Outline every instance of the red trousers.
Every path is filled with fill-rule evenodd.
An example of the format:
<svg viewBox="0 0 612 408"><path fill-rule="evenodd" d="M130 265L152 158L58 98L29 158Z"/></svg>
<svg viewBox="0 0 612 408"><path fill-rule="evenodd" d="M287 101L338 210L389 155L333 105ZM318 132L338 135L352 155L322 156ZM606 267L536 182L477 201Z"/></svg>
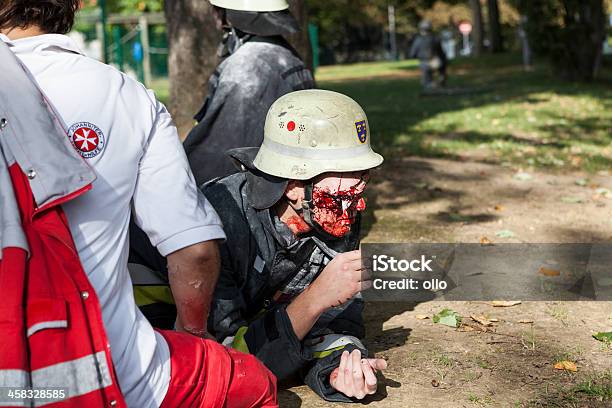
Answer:
<svg viewBox="0 0 612 408"><path fill-rule="evenodd" d="M159 331L168 343L171 357L171 378L169 388L162 404L161 408L260 408L278 408L276 378L265 366L254 357L223 346L211 340L206 340L187 334L170 331Z"/></svg>

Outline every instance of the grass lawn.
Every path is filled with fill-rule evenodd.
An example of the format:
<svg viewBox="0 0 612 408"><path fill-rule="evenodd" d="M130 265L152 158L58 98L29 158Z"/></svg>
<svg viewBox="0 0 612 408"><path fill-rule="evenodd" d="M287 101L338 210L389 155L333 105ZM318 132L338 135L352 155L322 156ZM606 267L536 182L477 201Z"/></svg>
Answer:
<svg viewBox="0 0 612 408"><path fill-rule="evenodd" d="M389 158L398 155L413 155L428 157L460 158L465 155L476 156L485 162L554 169L573 168L592 172L609 168L612 160L612 69L608 68L603 71L601 80L588 84L566 83L550 75L549 68L543 64L537 65L532 72L523 72L518 54L506 54L473 59L458 59L450 65L448 87L460 93L453 96L420 96L418 61L376 62L321 67L316 74L319 87L338 91L350 95L363 105L369 117L374 146ZM167 79L156 79L152 85L161 101L167 102L169 94Z"/></svg>
<svg viewBox="0 0 612 408"><path fill-rule="evenodd" d="M318 86L348 94L362 104L369 117L373 146L385 155L386 163L377 170L368 191L368 209L361 227L365 242L492 242L599 242L612 240L612 184L608 171L612 162L612 69L604 72L600 81L589 84L571 84L553 78L546 65L537 65L533 71L523 72L518 55L508 54L453 61L448 86L458 94L451 96L421 96L419 67L415 61L383 62L324 67L317 71ZM376 407L401 408L412 406L449 408L464 407L609 407L612 400L612 345L597 342L591 334L612 330L611 302L526 302L511 308L493 308L484 302L446 302L434 301L411 305L400 303L368 303L364 315L370 352L389 361L377 395L367 401ZM432 315L449 306L463 316L495 316L497 326L476 332L450 329L417 316ZM344 407L324 402L305 386L296 386L279 393L282 407ZM553 368L561 357L577 363L578 372L565 372ZM159 98L168 99L167 80L154 83ZM521 174L531 178L515 178Z"/></svg>
<svg viewBox="0 0 612 408"><path fill-rule="evenodd" d="M464 155L476 156L487 162L550 168L577 168L591 172L609 168L612 160L612 69L605 70L600 81L589 84L566 83L550 75L547 65L538 65L532 72L523 72L518 55L508 54L477 59L462 59L451 63L448 87L461 93L453 96L420 96L418 65L413 61L386 62L327 67L322 67L317 73L318 86L348 94L363 105L369 117L375 147L387 155L417 155L423 157L437 157L460 158Z"/></svg>

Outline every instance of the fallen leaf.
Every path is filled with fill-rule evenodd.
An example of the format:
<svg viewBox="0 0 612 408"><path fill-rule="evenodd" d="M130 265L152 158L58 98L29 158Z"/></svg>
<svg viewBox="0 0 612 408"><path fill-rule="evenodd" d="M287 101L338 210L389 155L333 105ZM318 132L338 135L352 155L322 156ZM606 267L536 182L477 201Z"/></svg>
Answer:
<svg viewBox="0 0 612 408"><path fill-rule="evenodd" d="M542 266L542 267L539 268L538 273L543 274L541 275L552 277L556 276L560 276L560 271Z"/></svg>
<svg viewBox="0 0 612 408"><path fill-rule="evenodd" d="M495 205L494 208L495 211L503 211L504 209L505 208L501 205Z"/></svg>
<svg viewBox="0 0 612 408"><path fill-rule="evenodd" d="M554 366L555 369L573 372L577 372L578 371L577 367L575 363L570 361L559 361L561 362L557 362Z"/></svg>
<svg viewBox="0 0 612 408"><path fill-rule="evenodd" d="M480 244L484 246L489 246L493 245L493 241L492 241L488 238L485 236L484 236L480 238Z"/></svg>
<svg viewBox="0 0 612 408"><path fill-rule="evenodd" d="M530 319L522 319L518 321L518 323L523 324L530 324L534 323L534 321Z"/></svg>
<svg viewBox="0 0 612 408"><path fill-rule="evenodd" d="M561 201L565 203L573 204L577 204L584 203L584 199L580 197L574 196L566 196L561 198Z"/></svg>
<svg viewBox="0 0 612 408"><path fill-rule="evenodd" d="M416 319L421 320L429 319L429 316L427 315L419 314L415 316Z"/></svg>
<svg viewBox="0 0 612 408"><path fill-rule="evenodd" d="M470 221L470 217L468 216L456 213L452 213L448 214L448 216L451 221L458 222L466 222Z"/></svg>
<svg viewBox="0 0 612 408"><path fill-rule="evenodd" d="M605 188L600 188L596 189L596 191L597 194L602 196L606 198L612 198L612 193L609 189Z"/></svg>
<svg viewBox="0 0 612 408"><path fill-rule="evenodd" d="M493 322L485 317L486 316L481 316L471 315L470 318L476 322L483 325L484 326L492 326L493 324Z"/></svg>
<svg viewBox="0 0 612 408"><path fill-rule="evenodd" d="M450 309L444 309L433 317L433 322L451 327L457 328L461 322L462 318L458 313Z"/></svg>
<svg viewBox="0 0 612 408"><path fill-rule="evenodd" d="M601 277L597 279L597 284L600 286L612 286L612 277Z"/></svg>
<svg viewBox="0 0 612 408"><path fill-rule="evenodd" d="M579 167L582 162L582 157L578 156L572 156L570 160L571 164L575 167Z"/></svg>
<svg viewBox="0 0 612 408"><path fill-rule="evenodd" d="M533 179L533 177L531 174L524 172L518 172L512 177L516 180L523 181L528 181Z"/></svg>
<svg viewBox="0 0 612 408"><path fill-rule="evenodd" d="M599 341L607 343L612 343L612 332L601 332L593 335L594 338Z"/></svg>
<svg viewBox="0 0 612 408"><path fill-rule="evenodd" d="M575 184L579 186L586 186L588 184L589 180L585 178L582 178L575 181Z"/></svg>
<svg viewBox="0 0 612 408"><path fill-rule="evenodd" d="M496 236L502 238L512 238L516 236L517 235L513 232L509 230L502 230L497 232L496 231Z"/></svg>
<svg viewBox="0 0 612 408"><path fill-rule="evenodd" d="M490 304L495 307L510 307L518 305L522 303L522 301L494 301L490 302Z"/></svg>

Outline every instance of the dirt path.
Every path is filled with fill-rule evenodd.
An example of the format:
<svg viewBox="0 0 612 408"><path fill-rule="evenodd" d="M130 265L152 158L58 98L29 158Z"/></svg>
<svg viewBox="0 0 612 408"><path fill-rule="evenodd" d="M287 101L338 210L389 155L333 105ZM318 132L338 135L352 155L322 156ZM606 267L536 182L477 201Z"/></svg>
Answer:
<svg viewBox="0 0 612 408"><path fill-rule="evenodd" d="M612 407L612 402L600 400L612 387L612 349L593 339L592 334L599 331L612 331L612 302L527 302L510 308L495 308L483 302L445 302L436 301L419 304L369 304L366 316L369 347L378 355L386 357L389 363L377 395L365 402L369 405L379 407L569 407ZM364 242L478 242L483 236L494 242L592 242L612 239L612 192L612 181L608 174L565 173L559 174L485 163L486 157L471 156L463 161L411 158L391 160L375 176L368 202L373 211L366 225L372 225ZM477 325L474 331L461 331L417 319L417 315L431 315L448 306L463 316L484 315L499 321L485 331ZM336 405L323 402L305 386L280 391L281 405L289 407L323 407ZM555 370L553 365L562 359L577 362L578 373ZM498 238L499 231L511 231L514 237Z"/></svg>

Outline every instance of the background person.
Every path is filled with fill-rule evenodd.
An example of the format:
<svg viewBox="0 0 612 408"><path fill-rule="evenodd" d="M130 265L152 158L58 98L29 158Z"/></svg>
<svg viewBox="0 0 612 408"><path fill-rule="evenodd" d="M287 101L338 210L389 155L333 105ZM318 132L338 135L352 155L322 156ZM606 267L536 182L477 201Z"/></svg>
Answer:
<svg viewBox="0 0 612 408"><path fill-rule="evenodd" d="M419 25L419 33L415 38L409 52L409 58L415 58L419 59L422 76L422 84L424 89L427 90L437 86L444 86L446 81L446 76L447 58L440 41L433 32L431 22L424 20Z"/></svg>
<svg viewBox="0 0 612 408"><path fill-rule="evenodd" d="M297 51L291 47L284 37L299 31L299 25L289 10L287 0L260 0L256 2L244 0L209 0L214 7L218 26L224 30L224 37L219 49L219 56L223 59L210 79L208 95L203 106L195 117L198 123L185 139L184 146L198 184L216 177L229 175L236 170L223 154L227 149L248 146L257 146L261 144L266 113L274 101L286 93L314 87L312 73L307 69Z"/></svg>

